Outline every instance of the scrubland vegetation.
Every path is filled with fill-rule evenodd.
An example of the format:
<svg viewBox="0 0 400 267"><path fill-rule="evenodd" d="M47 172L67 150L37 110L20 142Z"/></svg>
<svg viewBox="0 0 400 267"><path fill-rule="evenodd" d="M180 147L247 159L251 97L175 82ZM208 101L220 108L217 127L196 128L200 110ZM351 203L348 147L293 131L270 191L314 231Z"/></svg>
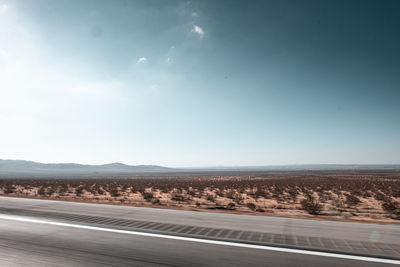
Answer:
<svg viewBox="0 0 400 267"><path fill-rule="evenodd" d="M348 172L326 173L285 172L287 173L199 175L181 175L173 177L156 177L116 179L30 179L0 179L0 194L11 196L36 197L54 199L133 205L139 205L160 207L190 209L195 210L224 210L230 212L299 217L310 216L316 216L322 218L343 218L370 221L395 222L400 219L400 173L374 173L370 172L360 173Z"/></svg>

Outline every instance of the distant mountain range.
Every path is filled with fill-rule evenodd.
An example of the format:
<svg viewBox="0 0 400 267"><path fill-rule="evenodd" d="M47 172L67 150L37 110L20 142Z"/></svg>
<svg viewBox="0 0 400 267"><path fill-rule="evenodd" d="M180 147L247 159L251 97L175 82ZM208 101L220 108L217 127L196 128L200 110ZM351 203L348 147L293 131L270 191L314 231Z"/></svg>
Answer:
<svg viewBox="0 0 400 267"><path fill-rule="evenodd" d="M222 166L191 168L186 168L189 170L206 170L210 171L214 170L241 171L302 171L348 171L355 170L353 171L372 170L389 170L400 171L400 164L299 164L297 165L280 165L258 166Z"/></svg>
<svg viewBox="0 0 400 267"><path fill-rule="evenodd" d="M0 173L57 173L64 174L71 173L69 174L80 173L95 173L99 172L104 173L124 173L147 172L164 172L173 170L173 169L155 165L137 165L133 166L120 163L114 163L99 165L88 165L72 163L40 163L31 161L19 160L0 160Z"/></svg>
<svg viewBox="0 0 400 267"><path fill-rule="evenodd" d="M376 170L385 171L400 171L400 164L383 165L375 164L318 164L296 165L255 166L223 166L207 167L185 168L171 168L155 165L127 165L119 162L100 165L88 165L72 163L41 163L23 160L0 160L0 177L25 177L58 176L93 176L116 175L116 176L137 174L141 175L155 173L170 173L217 172L246 172L269 171L371 171Z"/></svg>

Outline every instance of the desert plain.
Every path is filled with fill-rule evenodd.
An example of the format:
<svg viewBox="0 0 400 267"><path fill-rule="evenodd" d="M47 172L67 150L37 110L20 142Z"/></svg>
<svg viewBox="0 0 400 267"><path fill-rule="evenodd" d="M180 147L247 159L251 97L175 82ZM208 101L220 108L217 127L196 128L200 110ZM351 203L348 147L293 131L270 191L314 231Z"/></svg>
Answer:
<svg viewBox="0 0 400 267"><path fill-rule="evenodd" d="M136 175L121 177L77 177L18 179L0 178L0 195L18 197L51 199L56 200L89 202L177 209L218 212L242 213L266 216L282 216L320 219L358 221L381 223L400 223L400 172L348 171L304 171L298 172L288 171L286 172L248 172L184 173L168 174Z"/></svg>

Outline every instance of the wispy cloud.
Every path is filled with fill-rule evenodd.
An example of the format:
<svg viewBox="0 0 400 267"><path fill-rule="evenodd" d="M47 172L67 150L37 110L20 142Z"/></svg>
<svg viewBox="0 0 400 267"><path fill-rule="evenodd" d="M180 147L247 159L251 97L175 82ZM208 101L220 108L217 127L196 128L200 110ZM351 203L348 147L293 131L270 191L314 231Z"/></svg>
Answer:
<svg viewBox="0 0 400 267"><path fill-rule="evenodd" d="M138 59L137 62L138 63L143 63L147 62L147 58L146 57L142 57Z"/></svg>
<svg viewBox="0 0 400 267"><path fill-rule="evenodd" d="M203 37L205 33L203 29L199 26L198 25L194 25L191 31L192 32L198 34L200 39L203 38Z"/></svg>
<svg viewBox="0 0 400 267"><path fill-rule="evenodd" d="M173 45L171 46L170 47L167 54L166 55L165 63L167 64L171 64L173 61L174 56L175 52L175 46Z"/></svg>

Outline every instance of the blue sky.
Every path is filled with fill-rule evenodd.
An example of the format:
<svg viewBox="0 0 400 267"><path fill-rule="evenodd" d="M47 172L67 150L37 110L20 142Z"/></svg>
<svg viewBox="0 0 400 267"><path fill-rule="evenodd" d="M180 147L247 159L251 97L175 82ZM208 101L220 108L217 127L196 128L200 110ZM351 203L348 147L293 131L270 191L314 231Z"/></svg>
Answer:
<svg viewBox="0 0 400 267"><path fill-rule="evenodd" d="M400 163L400 22L398 1L132 1L18 1L0 0L0 158L25 159L46 162L76 162L97 164L117 161L132 164L156 164L168 166L263 165L330 163Z"/></svg>

